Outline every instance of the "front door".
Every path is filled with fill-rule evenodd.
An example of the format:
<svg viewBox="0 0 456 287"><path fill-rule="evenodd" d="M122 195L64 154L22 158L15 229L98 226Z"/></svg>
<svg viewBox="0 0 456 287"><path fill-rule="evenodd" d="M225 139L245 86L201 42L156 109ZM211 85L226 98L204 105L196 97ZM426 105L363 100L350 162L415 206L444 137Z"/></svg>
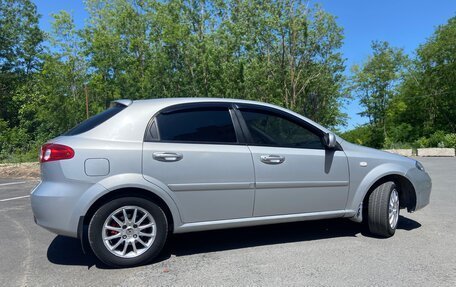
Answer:
<svg viewBox="0 0 456 287"><path fill-rule="evenodd" d="M331 150L325 149L322 139L322 132L297 117L289 116L282 112L251 107L245 108L240 107L240 111L246 125L250 140L249 147L252 153L255 171L255 193L254 216L261 216L302 213L344 210L348 193L349 182L348 163L344 152L337 149Z"/></svg>

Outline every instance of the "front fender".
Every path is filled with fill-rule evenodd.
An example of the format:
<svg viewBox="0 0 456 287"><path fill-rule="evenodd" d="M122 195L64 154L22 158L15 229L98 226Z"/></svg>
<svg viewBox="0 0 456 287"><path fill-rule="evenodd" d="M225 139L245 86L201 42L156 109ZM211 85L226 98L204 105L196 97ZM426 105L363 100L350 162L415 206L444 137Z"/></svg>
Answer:
<svg viewBox="0 0 456 287"><path fill-rule="evenodd" d="M348 201L346 209L348 213L356 214L360 205L363 201L367 193L372 186L380 179L386 176L391 175L398 175L405 176L408 170L407 168L399 164L391 163L385 163L375 167L366 174L361 180L359 184L354 186L350 186L350 196L351 200Z"/></svg>

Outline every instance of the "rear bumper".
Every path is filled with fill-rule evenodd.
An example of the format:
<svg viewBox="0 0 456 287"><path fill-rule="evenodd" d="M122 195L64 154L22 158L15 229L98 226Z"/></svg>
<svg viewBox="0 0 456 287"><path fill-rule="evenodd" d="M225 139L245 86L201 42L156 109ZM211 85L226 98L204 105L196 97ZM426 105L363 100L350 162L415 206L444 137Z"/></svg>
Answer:
<svg viewBox="0 0 456 287"><path fill-rule="evenodd" d="M426 206L430 203L430 197L432 186L432 182L430 176L426 172L416 169L418 168L413 168L407 172L406 177L410 179L415 189L416 197L416 204L415 211L421 209Z"/></svg>
<svg viewBox="0 0 456 287"><path fill-rule="evenodd" d="M84 192L91 186L91 184L70 182L72 183L61 182L43 181L32 191L31 198L31 205L35 221L38 225L56 234L73 237L77 237L78 233L78 224L79 219L82 214L75 214L76 206Z"/></svg>

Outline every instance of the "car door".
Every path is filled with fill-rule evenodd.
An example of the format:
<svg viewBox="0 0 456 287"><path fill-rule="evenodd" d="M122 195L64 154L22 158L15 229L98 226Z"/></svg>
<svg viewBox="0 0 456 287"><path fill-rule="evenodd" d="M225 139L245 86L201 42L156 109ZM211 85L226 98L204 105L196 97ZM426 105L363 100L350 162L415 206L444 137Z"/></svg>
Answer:
<svg viewBox="0 0 456 287"><path fill-rule="evenodd" d="M348 194L348 186L349 180L348 163L344 152L339 148L328 150L323 143L323 132L298 117L276 109L252 105L239 106L241 122L247 136L254 163L256 189L255 193L254 216L260 216L290 214L344 210Z"/></svg>
<svg viewBox="0 0 456 287"><path fill-rule="evenodd" d="M251 217L253 211L254 189L254 170L250 152L246 144L239 144L239 137L243 135L234 129L231 105L219 104L187 104L169 108L160 112L150 123L143 149L143 173L146 179L155 179L165 184L173 194L184 222L196 222Z"/></svg>

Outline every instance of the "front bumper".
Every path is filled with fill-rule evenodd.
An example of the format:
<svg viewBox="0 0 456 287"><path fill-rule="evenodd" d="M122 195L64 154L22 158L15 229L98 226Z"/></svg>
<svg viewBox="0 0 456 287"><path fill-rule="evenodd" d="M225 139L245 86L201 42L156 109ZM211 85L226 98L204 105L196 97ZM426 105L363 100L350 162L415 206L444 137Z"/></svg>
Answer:
<svg viewBox="0 0 456 287"><path fill-rule="evenodd" d="M432 186L432 182L430 177L427 172L414 168L407 172L406 176L412 183L415 189L416 197L416 204L415 211L421 209L430 203L430 197Z"/></svg>

